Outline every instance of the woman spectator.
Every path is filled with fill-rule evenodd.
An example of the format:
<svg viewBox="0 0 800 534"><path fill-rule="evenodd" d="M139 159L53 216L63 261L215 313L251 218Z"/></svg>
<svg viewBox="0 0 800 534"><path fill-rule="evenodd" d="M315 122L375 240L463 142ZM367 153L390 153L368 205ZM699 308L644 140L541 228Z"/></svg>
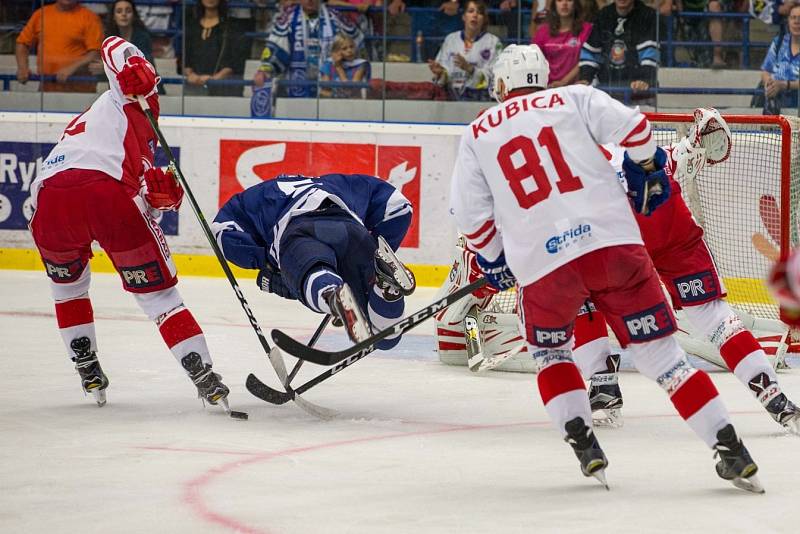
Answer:
<svg viewBox="0 0 800 534"><path fill-rule="evenodd" d="M489 95L487 91L491 67L502 49L502 44L499 38L485 31L488 24L487 7L483 0L468 0L462 18L464 30L448 34L435 59L428 62L430 69L434 76L434 83L446 88L454 100L489 100Z"/></svg>
<svg viewBox="0 0 800 534"><path fill-rule="evenodd" d="M578 63L580 49L588 38L592 28L591 24L583 20L582 11L582 3L578 0L548 0L547 24L539 27L532 42L540 47L550 66L550 72L549 87L559 87L571 84L577 80L579 68Z"/></svg>
<svg viewBox="0 0 800 534"><path fill-rule="evenodd" d="M320 71L320 81L351 82L368 82L371 75L370 63L364 59L356 58L356 43L352 38L343 34L337 34L331 46L330 56L323 64ZM361 93L360 89L342 87L328 88L322 87L320 91L321 96L326 97L333 96L337 98L358 98Z"/></svg>
<svg viewBox="0 0 800 534"><path fill-rule="evenodd" d="M780 113L780 107L798 107L798 89L800 89L800 49L800 5L794 5L790 10L787 18L788 24L788 32L781 34L773 40L761 68L761 77L764 87L766 100L765 112L774 113Z"/></svg>
<svg viewBox="0 0 800 534"><path fill-rule="evenodd" d="M230 79L242 74L247 52L242 47L242 32L227 15L227 0L199 0L195 6L194 16L189 18L185 27L185 39L186 47L184 56L183 73L185 79L184 94L193 95L230 96L242 96L243 85L206 85L211 80L221 80Z"/></svg>

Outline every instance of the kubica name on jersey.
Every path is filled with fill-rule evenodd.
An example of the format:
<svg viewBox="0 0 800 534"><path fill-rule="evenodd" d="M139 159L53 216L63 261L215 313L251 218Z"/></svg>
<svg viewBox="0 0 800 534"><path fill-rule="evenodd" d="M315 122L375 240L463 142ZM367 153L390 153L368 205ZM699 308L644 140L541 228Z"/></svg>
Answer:
<svg viewBox="0 0 800 534"><path fill-rule="evenodd" d="M546 241L545 245L546 249L549 254L555 254L568 247L577 243L582 240L587 238L592 235L591 225L587 224L579 224L573 228L551 237Z"/></svg>

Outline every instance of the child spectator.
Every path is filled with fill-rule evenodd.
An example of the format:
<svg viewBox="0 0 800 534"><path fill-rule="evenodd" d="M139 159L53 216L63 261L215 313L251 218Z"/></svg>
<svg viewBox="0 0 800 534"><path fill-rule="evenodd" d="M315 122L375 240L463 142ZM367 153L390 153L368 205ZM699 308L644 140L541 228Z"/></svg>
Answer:
<svg viewBox="0 0 800 534"><path fill-rule="evenodd" d="M434 83L444 87L449 91L452 99L461 100L489 100L488 85L491 67L502 49L502 44L498 37L485 31L488 24L487 7L483 0L468 0L462 17L464 30L451 33L447 36L434 61L429 61L429 67L434 76Z"/></svg>
<svg viewBox="0 0 800 534"><path fill-rule="evenodd" d="M356 45L354 39L339 33L334 39L331 46L330 57L323 63L320 73L320 81L353 82L368 82L371 76L371 67L368 61L356 57ZM359 98L362 92L359 88L352 88L334 87L336 88L321 88L320 93L322 97L351 98Z"/></svg>
<svg viewBox="0 0 800 534"><path fill-rule="evenodd" d="M284 74L290 81L315 81L319 79L319 69L328 57L334 37L339 33L349 36L359 49L364 37L358 29L318 0L300 0L299 4L282 11L268 35L266 45L262 53L261 65L254 79L255 90L263 86L272 76ZM286 95L292 97L308 98L317 96L317 88L315 84L297 84L289 86Z"/></svg>
<svg viewBox="0 0 800 534"><path fill-rule="evenodd" d="M613 4L601 9L587 41L581 48L579 66L579 83L629 88L635 91L646 91L656 83L657 70L660 60L659 46L656 41L657 21L656 12L639 0L615 0Z"/></svg>
<svg viewBox="0 0 800 534"><path fill-rule="evenodd" d="M365 43L370 59L379 60L382 56L378 49L380 45L368 39L370 37L382 31L382 13L374 12L369 13L367 12L370 7L376 7L378 8L383 6L383 0L328 0L326 4L330 7L349 7L356 8L358 11L348 10L337 11L342 19L348 20L351 24L357 27L366 38Z"/></svg>
<svg viewBox="0 0 800 534"><path fill-rule="evenodd" d="M798 107L798 91L800 87L800 37L800 5L796 4L791 7L788 17L788 31L778 36L772 41L767 54L761 67L761 78L764 85L765 99L768 103L772 99L774 103L764 108L771 113L780 113L780 107Z"/></svg>
<svg viewBox="0 0 800 534"><path fill-rule="evenodd" d="M243 85L207 85L207 81L230 79L243 72L246 54L242 46L241 32L227 16L227 0L199 0L195 7L194 16L189 18L185 27L185 36L186 48L183 69L183 74L185 79L184 94L195 95L226 96L242 96Z"/></svg>
<svg viewBox="0 0 800 534"><path fill-rule="evenodd" d="M533 43L539 46L548 62L550 67L550 74L548 87L559 87L571 84L577 80L579 71L578 62L581 47L587 41L593 25L583 21L582 6L580 0L548 0L547 24L539 27L533 39Z"/></svg>
<svg viewBox="0 0 800 534"><path fill-rule="evenodd" d="M31 49L37 46L37 70L40 75L55 75L57 82L45 81L42 86L44 91L81 92L95 92L96 82L65 82L72 75L89 75L88 64L99 57L99 52L103 39L103 29L99 17L88 9L80 5L77 0L58 0L53 4L44 6L35 11L18 37L16 46L17 80L21 83L26 83L30 77L28 62Z"/></svg>

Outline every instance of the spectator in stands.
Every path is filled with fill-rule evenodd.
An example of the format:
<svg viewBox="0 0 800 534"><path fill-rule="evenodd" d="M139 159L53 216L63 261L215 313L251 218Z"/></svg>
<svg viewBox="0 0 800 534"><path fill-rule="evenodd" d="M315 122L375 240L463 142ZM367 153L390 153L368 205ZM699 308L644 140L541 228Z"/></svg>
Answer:
<svg viewBox="0 0 800 534"><path fill-rule="evenodd" d="M681 17L678 24L678 35L680 40L705 42L709 42L709 19L705 17ZM666 16L672 14L672 9L694 13L703 13L709 10L709 0L672 0L661 3L661 20L664 21ZM694 67L705 68L711 66L712 56L712 49L707 46L689 46L688 51L690 59ZM665 39L665 31L661 30L661 38ZM669 11L664 9L665 4L670 7ZM665 25L662 21L662 29Z"/></svg>
<svg viewBox="0 0 800 534"><path fill-rule="evenodd" d="M775 111L779 112L779 107L798 107L798 92L800 85L800 4L794 4L788 13L788 31L778 36L772 41L767 54L761 67L761 77L764 87L766 102L773 98L775 103L765 107L769 112L770 106Z"/></svg>
<svg viewBox="0 0 800 534"><path fill-rule="evenodd" d="M379 52L380 43L373 42L368 38L382 31L382 13L376 12L368 12L369 8L374 7L379 8L383 6L383 0L328 0L326 4L330 7L345 7L354 8L358 11L351 10L337 10L341 18L348 20L351 24L357 27L365 37L365 46L368 52L368 58L375 60L379 60L383 54Z"/></svg>
<svg viewBox="0 0 800 534"><path fill-rule="evenodd" d="M407 6L417 8L439 8L435 11L411 12L411 33L414 38L421 33L422 39L421 50L418 54L417 61L426 61L434 56L440 46L441 38L460 29L461 23L458 16L459 6L459 0L391 0L387 8L390 15L394 17L405 12Z"/></svg>
<svg viewBox="0 0 800 534"><path fill-rule="evenodd" d="M463 22L463 30L454 32L447 36L435 59L428 62L430 69L434 76L433 82L446 88L453 100L489 100L488 87L490 71L493 64L503 47L498 37L486 32L488 24L487 7L483 0L467 0L462 18Z"/></svg>
<svg viewBox="0 0 800 534"><path fill-rule="evenodd" d="M581 49L579 64L579 83L590 84L598 84L602 86L631 88L634 92L634 98L642 98L637 92L646 91L655 85L660 56L656 35L657 27L656 12L639 0L615 0L613 4L601 9L587 41ZM618 93L611 95L617 97L622 96Z"/></svg>
<svg viewBox="0 0 800 534"><path fill-rule="evenodd" d="M546 24L539 27L533 39L533 43L539 46L548 62L550 67L549 87L559 87L577 82L579 68L578 61L581 48L588 38L592 28L591 24L583 20L582 5L579 0L549 0L548 5Z"/></svg>
<svg viewBox="0 0 800 534"><path fill-rule="evenodd" d="M356 56L356 45L354 39L339 33L334 39L331 46L330 57L323 63L320 73L320 81L351 82L363 83L368 82L371 76L371 67L369 62ZM320 93L322 97L352 98L360 98L362 93L361 88L352 88L342 87L326 88L322 87Z"/></svg>
<svg viewBox="0 0 800 534"><path fill-rule="evenodd" d="M89 75L88 64L99 57L99 52L103 39L102 23L96 14L79 4L77 0L58 0L53 4L44 6L35 11L17 38L16 46L17 80L21 83L26 83L30 79L29 56L32 48L37 47L37 67L39 75L55 75L57 82L47 81L43 83L43 91L84 92L94 92L97 85L93 82L65 82L72 75Z"/></svg>
<svg viewBox="0 0 800 534"><path fill-rule="evenodd" d="M533 36L536 30L544 21L546 15L543 8L543 3L536 0L500 0L492 7L496 7L501 11L496 17L498 23L506 27L506 37L516 43L521 43L527 40L528 36Z"/></svg>
<svg viewBox="0 0 800 534"><path fill-rule="evenodd" d="M714 13L743 13L748 11L749 4L748 0L708 0L708 11ZM708 23L708 29L711 40L715 43L723 42L726 26L732 26L741 27L740 21L730 21L720 18L711 18ZM711 65L711 69L719 69L727 66L722 46L713 46L713 61Z"/></svg>
<svg viewBox="0 0 800 534"><path fill-rule="evenodd" d="M320 67L329 56L334 37L340 33L350 37L359 50L363 41L363 36L358 29L318 0L300 0L298 4L281 13L268 35L266 45L262 53L261 65L253 80L256 88L263 86L268 79L278 75L283 75L291 81L302 82L318 80ZM291 97L314 97L318 94L316 85L299 83L288 87L285 94Z"/></svg>
<svg viewBox="0 0 800 534"><path fill-rule="evenodd" d="M243 86L234 84L208 84L209 81L231 80L242 74L247 53L243 50L242 32L227 15L227 0L198 0L192 17L188 19L184 29L186 46L183 65L183 74L185 81L184 94L195 95L226 96L242 96Z"/></svg>

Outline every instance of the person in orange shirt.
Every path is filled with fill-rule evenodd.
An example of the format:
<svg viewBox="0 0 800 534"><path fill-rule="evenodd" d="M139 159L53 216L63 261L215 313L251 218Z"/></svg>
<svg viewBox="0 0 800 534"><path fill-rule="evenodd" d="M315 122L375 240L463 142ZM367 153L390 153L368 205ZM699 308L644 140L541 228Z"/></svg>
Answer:
<svg viewBox="0 0 800 534"><path fill-rule="evenodd" d="M96 83L78 82L65 83L70 76L88 74L87 66L91 61L99 59L99 52L104 35L101 21L95 13L80 5L77 0L58 0L53 4L44 6L34 12L16 40L17 80L21 83L26 83L30 77L28 60L31 49L38 46L38 74L43 75L55 75L57 82L45 81L42 89L46 91L81 92L95 92Z"/></svg>

